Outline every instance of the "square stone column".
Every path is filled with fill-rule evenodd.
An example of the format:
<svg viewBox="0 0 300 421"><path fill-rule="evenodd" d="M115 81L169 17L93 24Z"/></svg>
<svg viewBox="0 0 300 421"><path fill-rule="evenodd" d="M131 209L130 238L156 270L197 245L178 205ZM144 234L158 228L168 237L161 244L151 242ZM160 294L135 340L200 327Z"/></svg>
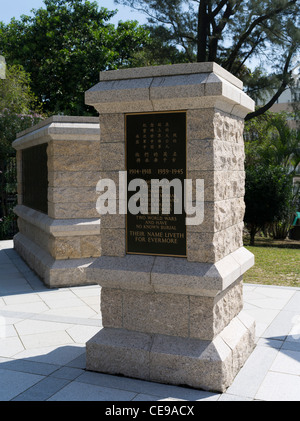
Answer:
<svg viewBox="0 0 300 421"><path fill-rule="evenodd" d="M50 287L81 285L86 284L86 269L95 259L101 255L100 234L100 217L96 210L96 185L99 179L99 151L100 131L98 117L89 117L52 116L31 128L19 133L13 145L17 152L18 196L18 204L14 210L18 217L19 232L14 238L14 247L27 263L42 279ZM25 172L22 166L28 152L33 154ZM38 180L41 176L46 179L45 183L41 186ZM34 176L29 175L35 167L39 168ZM30 182L26 181L25 177L31 177ZM40 196L44 198L41 207ZM38 161L42 161L42 165L38 165ZM23 189L28 190L26 195Z"/></svg>
<svg viewBox="0 0 300 421"><path fill-rule="evenodd" d="M195 183L197 179L204 180L204 219L200 225L186 226L186 255L181 257L127 253L126 215L102 215L101 220L101 243L102 255L89 267L88 278L102 286L101 307L104 328L87 343L87 369L172 384L185 384L193 387L224 392L254 348L254 322L243 311L242 276L254 263L254 256L243 247L244 187L245 183L243 129L245 115L254 109L254 103L242 90L242 82L215 63L194 63L100 72L100 82L86 93L86 104L94 106L100 115L100 177L113 179L118 186L119 172L127 169L125 121L128 115L142 114L150 116L158 113L181 112L186 114L186 177Z"/></svg>

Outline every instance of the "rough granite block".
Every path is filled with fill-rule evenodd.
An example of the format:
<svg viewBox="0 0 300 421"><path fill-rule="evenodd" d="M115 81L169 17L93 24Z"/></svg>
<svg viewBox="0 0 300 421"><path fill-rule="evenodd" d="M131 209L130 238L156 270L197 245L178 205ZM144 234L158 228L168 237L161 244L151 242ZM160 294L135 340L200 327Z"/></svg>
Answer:
<svg viewBox="0 0 300 421"><path fill-rule="evenodd" d="M134 331L149 333L156 333L168 335L187 337L189 334L189 296L170 294L148 293L136 291L124 291L123 296L123 328ZM148 316L145 318L145 313Z"/></svg>
<svg viewBox="0 0 300 421"><path fill-rule="evenodd" d="M86 343L86 351L87 369L93 371L99 371L105 373L114 374L118 375L122 374L129 377L138 378L149 380L149 367L150 363L149 358L149 353L152 342L151 336L143 333L133 332L121 329L116 329L104 328Z"/></svg>
<svg viewBox="0 0 300 421"><path fill-rule="evenodd" d="M125 229L121 228L110 229L102 228L101 231L101 247L103 256L113 256L120 257L125 256Z"/></svg>
<svg viewBox="0 0 300 421"><path fill-rule="evenodd" d="M100 128L101 132L100 139L101 143L121 142L125 141L124 137L125 135L124 118L124 114L104 114L100 115Z"/></svg>
<svg viewBox="0 0 300 421"><path fill-rule="evenodd" d="M101 303L102 321L103 327L112 328L122 328L123 324L123 310L122 305L123 299L122 290L114 290L107 288L101 288Z"/></svg>
<svg viewBox="0 0 300 421"><path fill-rule="evenodd" d="M254 348L253 332L254 321L249 329L239 321L239 315L224 329L224 340L221 334L215 337L213 341L205 341L193 338L186 338L157 334L149 334L121 329L104 328L86 343L87 366L88 370L131 377L163 383L178 385L185 385L196 388L218 392L223 392L230 386L240 367L246 360ZM236 332L234 343L230 341L230 333L238 323L239 328ZM237 355L239 361L233 361Z"/></svg>

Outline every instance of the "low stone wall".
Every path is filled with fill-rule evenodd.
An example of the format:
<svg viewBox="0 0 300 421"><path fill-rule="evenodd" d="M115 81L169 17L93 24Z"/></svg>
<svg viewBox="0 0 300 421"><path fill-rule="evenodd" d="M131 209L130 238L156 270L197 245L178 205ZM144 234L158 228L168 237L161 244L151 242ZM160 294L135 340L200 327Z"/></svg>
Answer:
<svg viewBox="0 0 300 421"><path fill-rule="evenodd" d="M88 282L85 275L85 270L95 259L101 255L100 234L100 219L96 209L96 185L99 179L99 152L100 130L98 118L88 117L76 117L54 116L19 134L13 145L17 152L18 174L18 204L15 209L18 219L19 232L14 239L15 248L38 275L51 287L84 284ZM47 214L24 205L23 189L24 185L22 165L23 165L22 152L27 149L47 143L47 174L48 178L47 199Z"/></svg>

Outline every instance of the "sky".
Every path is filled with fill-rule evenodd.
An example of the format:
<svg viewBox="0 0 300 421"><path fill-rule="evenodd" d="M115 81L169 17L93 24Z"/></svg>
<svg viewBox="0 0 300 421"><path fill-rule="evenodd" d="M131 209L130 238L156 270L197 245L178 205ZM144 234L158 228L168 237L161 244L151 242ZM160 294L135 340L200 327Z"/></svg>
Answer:
<svg viewBox="0 0 300 421"><path fill-rule="evenodd" d="M31 10L34 9L38 9L45 6L43 0L0 0L0 21L2 21L7 25L14 16L18 20L22 14L28 15L32 15ZM115 25L121 20L137 20L141 24L148 23L145 15L134 10L126 6L122 6L114 3L114 0L96 0L100 7L104 7L110 10L114 10L119 9L118 13L109 21ZM259 64L255 61L247 63L250 68L254 67Z"/></svg>
<svg viewBox="0 0 300 421"><path fill-rule="evenodd" d="M43 0L0 0L0 21L2 21L7 25L14 16L18 20L22 14L31 15L30 11L33 9L38 9L45 6ZM114 2L114 0L96 0L100 7L104 7L109 10L113 10L118 9L119 11L115 17L110 20L111 23L117 24L119 20L138 20L140 24L146 23L146 17L142 14L132 10L128 7L117 5Z"/></svg>

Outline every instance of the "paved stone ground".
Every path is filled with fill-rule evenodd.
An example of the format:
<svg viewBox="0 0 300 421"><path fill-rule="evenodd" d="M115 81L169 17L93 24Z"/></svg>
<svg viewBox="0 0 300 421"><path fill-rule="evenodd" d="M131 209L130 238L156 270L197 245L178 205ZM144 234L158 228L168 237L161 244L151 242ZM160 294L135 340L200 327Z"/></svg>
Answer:
<svg viewBox="0 0 300 421"><path fill-rule="evenodd" d="M270 401L300 401L300 288L252 285L244 284L245 309L257 320L257 346L227 391L222 394L196 390L85 371L85 342L101 328L100 299L100 288L96 286L77 287L49 290L14 251L12 241L1 241L0 246L0 401L175 401L251 401L255 400Z"/></svg>

